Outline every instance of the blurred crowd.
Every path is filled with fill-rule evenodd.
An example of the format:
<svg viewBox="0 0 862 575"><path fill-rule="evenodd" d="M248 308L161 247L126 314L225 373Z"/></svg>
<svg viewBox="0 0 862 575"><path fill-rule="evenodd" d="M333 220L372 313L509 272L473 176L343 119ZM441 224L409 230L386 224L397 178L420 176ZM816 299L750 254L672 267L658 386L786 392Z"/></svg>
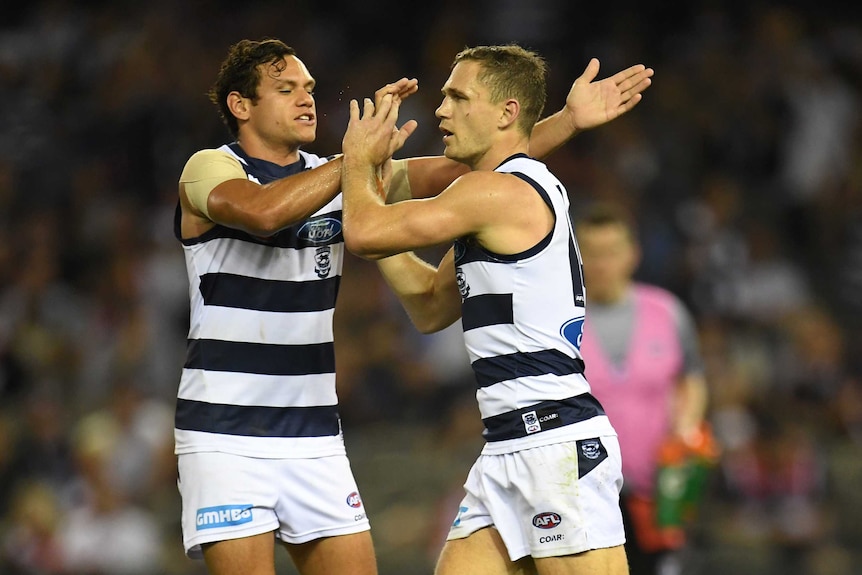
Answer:
<svg viewBox="0 0 862 575"><path fill-rule="evenodd" d="M579 135L547 161L570 191L573 210L599 199L619 202L635 212L645 256L637 277L669 288L690 306L698 323L710 390L709 418L723 451L693 531L692 574L852 575L862 563L862 247L862 8L828 3L692 3L675 10L624 2L613 9L560 0L446 0L411 3L171 1L41 1L0 7L0 369L0 573L7 575L199 575L204 567L182 555L172 429L173 405L188 329L188 279L172 227L177 178L187 157L199 148L219 146L228 136L205 94L229 45L242 38L278 37L295 47L317 80L318 141L307 150L324 156L339 151L349 103L402 76L419 77L421 91L402 106L402 115L421 124L402 155L435 155L443 151L433 114L453 55L466 45L516 41L545 55L551 68L547 113L561 107L569 87L593 55L601 60L600 78L638 62L655 68L654 84L635 111L610 125ZM481 447L481 426L458 327L423 337L409 323L370 262L349 258L336 317L338 387L348 451L370 515L382 574L427 574L453 515L469 465Z"/></svg>

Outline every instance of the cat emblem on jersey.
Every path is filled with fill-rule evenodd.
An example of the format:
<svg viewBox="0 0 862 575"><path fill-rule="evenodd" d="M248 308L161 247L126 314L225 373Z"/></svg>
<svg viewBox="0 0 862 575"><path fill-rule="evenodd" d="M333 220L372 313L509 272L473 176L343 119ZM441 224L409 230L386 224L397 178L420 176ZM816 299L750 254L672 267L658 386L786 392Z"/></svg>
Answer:
<svg viewBox="0 0 862 575"><path fill-rule="evenodd" d="M314 259L316 263L314 270L319 278L324 278L329 275L331 268L331 247L327 245L316 248Z"/></svg>
<svg viewBox="0 0 862 575"><path fill-rule="evenodd" d="M469 284L467 282L466 275L463 271L462 268L458 267L455 272L456 282L461 296L462 302L469 296L470 290Z"/></svg>
<svg viewBox="0 0 862 575"><path fill-rule="evenodd" d="M542 428L537 415L536 411L532 411L522 414L522 419L524 423L526 433L530 434L542 431Z"/></svg>

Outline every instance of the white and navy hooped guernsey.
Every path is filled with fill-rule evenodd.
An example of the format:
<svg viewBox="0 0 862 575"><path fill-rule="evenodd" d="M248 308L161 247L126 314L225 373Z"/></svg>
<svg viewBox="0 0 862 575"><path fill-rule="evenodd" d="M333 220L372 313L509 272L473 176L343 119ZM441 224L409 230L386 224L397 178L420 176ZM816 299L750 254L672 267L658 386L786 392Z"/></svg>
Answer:
<svg viewBox="0 0 862 575"><path fill-rule="evenodd" d="M585 298L581 260L569 215L569 202L565 188L543 163L520 153L504 161L495 171L510 173L531 185L554 212L555 223L552 231L534 247L520 254L504 255L491 253L469 239L458 239L455 244L456 277L462 298L462 320L465 342L477 383L477 398L484 425L485 454L504 453L570 439L582 439L615 434L600 404L590 393L579 348L585 310Z"/></svg>
<svg viewBox="0 0 862 575"><path fill-rule="evenodd" d="M218 225L196 239L181 240L179 207L175 221L175 233L183 245L189 278L191 304L187 356L179 386L175 422L176 454L213 451L258 457L285 458L317 457L344 453L335 386L335 360L333 336L333 314L342 271L344 245L341 226L342 201L340 194L311 217L268 238L259 238L238 230ZM327 159L300 151L300 161L285 167L247 156L236 143L219 148L239 159L249 179L263 184L324 164Z"/></svg>

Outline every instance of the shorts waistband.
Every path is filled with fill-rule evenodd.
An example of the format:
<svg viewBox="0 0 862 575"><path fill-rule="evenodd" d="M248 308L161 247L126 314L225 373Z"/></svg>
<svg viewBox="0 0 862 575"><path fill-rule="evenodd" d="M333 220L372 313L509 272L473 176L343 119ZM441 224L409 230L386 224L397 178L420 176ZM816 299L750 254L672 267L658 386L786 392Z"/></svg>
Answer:
<svg viewBox="0 0 862 575"><path fill-rule="evenodd" d="M522 438L533 434L584 421L596 416L604 415L605 411L598 400L588 392L562 400L551 400L538 403L534 405L483 419L485 429L482 435L486 441L491 442Z"/></svg>

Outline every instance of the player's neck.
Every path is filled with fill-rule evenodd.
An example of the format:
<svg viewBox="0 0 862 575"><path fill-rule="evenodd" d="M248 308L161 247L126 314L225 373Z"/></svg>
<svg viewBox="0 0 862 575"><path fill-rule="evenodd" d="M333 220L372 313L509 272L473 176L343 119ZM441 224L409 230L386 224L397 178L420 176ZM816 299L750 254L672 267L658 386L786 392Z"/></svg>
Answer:
<svg viewBox="0 0 862 575"><path fill-rule="evenodd" d="M249 156L271 162L281 166L285 166L299 161L299 145L292 146L274 145L273 144L253 135L241 134L237 137L237 141L242 148Z"/></svg>
<svg viewBox="0 0 862 575"><path fill-rule="evenodd" d="M492 171L502 164L507 159L518 154L529 154L528 140L519 140L515 142L501 142L491 148L470 167L473 171L483 170Z"/></svg>

